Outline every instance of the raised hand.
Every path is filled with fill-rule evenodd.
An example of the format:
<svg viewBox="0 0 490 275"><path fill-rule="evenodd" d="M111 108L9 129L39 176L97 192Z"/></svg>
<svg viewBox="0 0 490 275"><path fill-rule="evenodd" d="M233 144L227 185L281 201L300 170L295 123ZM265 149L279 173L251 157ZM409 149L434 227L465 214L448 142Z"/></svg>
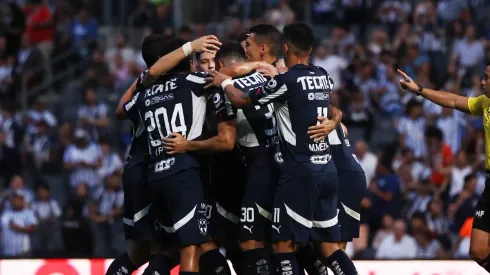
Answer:
<svg viewBox="0 0 490 275"><path fill-rule="evenodd" d="M404 78L399 80L399 81L402 88L408 90L412 92L418 92L419 88L419 87L406 73L399 69L398 68L398 73Z"/></svg>
<svg viewBox="0 0 490 275"><path fill-rule="evenodd" d="M219 48L222 44L215 35L208 35L199 38L191 42L192 51L195 52L203 52L212 53L212 54L219 50L221 48Z"/></svg>

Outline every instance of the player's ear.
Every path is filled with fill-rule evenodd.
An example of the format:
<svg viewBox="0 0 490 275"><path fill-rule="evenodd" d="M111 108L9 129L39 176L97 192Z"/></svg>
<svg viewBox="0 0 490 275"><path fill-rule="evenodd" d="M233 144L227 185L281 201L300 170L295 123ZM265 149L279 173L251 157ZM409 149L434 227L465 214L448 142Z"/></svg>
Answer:
<svg viewBox="0 0 490 275"><path fill-rule="evenodd" d="M218 71L225 66L223 64L221 61L218 61L217 64L218 65L216 69Z"/></svg>
<svg viewBox="0 0 490 275"><path fill-rule="evenodd" d="M288 50L288 45L285 43L283 46L284 51L284 55L287 55L289 48Z"/></svg>
<svg viewBox="0 0 490 275"><path fill-rule="evenodd" d="M266 44L262 44L261 47L260 52L262 57L264 55L268 52L268 46Z"/></svg>

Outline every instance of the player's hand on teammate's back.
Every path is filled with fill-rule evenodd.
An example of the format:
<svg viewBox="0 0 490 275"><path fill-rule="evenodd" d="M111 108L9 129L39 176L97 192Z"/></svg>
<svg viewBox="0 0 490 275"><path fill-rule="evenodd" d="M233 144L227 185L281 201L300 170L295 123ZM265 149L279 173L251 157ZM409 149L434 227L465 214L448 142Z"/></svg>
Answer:
<svg viewBox="0 0 490 275"><path fill-rule="evenodd" d="M164 138L164 149L166 150L167 154L175 154L184 153L188 151L188 143L187 139L180 134L178 133L171 133L168 137Z"/></svg>
<svg viewBox="0 0 490 275"><path fill-rule="evenodd" d="M272 78L277 75L279 74L277 68L272 65L268 64L267 64L257 69L257 73L258 72L267 77L271 77Z"/></svg>
<svg viewBox="0 0 490 275"><path fill-rule="evenodd" d="M400 84L403 89L406 89L412 92L418 92L419 88L419 87L406 73L399 69L398 68L398 73L404 78L399 80Z"/></svg>
<svg viewBox="0 0 490 275"><path fill-rule="evenodd" d="M317 118L320 123L314 126L310 126L308 129L307 134L311 136L309 137L315 141L315 142L327 137L331 131L332 132L336 127L336 123L332 120L330 120L326 117L321 117L321 116Z"/></svg>
<svg viewBox="0 0 490 275"><path fill-rule="evenodd" d="M193 52L205 52L213 54L220 49L221 48L219 48L222 44L215 35L208 35L199 38L191 42L191 45Z"/></svg>
<svg viewBox="0 0 490 275"><path fill-rule="evenodd" d="M228 79L232 79L231 77L224 74L220 73L216 71L209 72L209 77L206 78L205 81L210 83L206 85L205 88L216 87L220 87L223 82Z"/></svg>

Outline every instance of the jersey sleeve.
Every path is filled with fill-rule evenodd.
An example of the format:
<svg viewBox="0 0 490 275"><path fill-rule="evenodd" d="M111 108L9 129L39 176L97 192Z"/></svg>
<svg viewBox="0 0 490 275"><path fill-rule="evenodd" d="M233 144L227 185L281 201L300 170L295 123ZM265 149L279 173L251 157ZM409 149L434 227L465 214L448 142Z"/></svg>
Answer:
<svg viewBox="0 0 490 275"><path fill-rule="evenodd" d="M485 98L485 95L481 95L481 96L470 98L468 98L468 107L472 115L477 116L482 116L483 114L483 102Z"/></svg>
<svg viewBox="0 0 490 275"><path fill-rule="evenodd" d="M146 71L143 71L140 75L137 80L136 87L136 89L145 89L144 85L143 84L143 80L145 76L148 72L148 70L144 70Z"/></svg>
<svg viewBox="0 0 490 275"><path fill-rule="evenodd" d="M208 77L208 73L206 72L195 72L187 75L185 79L186 85L188 85L194 94L199 97L204 95L207 91L204 87L206 86L206 77Z"/></svg>
<svg viewBox="0 0 490 275"><path fill-rule="evenodd" d="M236 108L233 107L230 102L226 97L222 90L217 88L211 92L212 98L212 114L216 117L217 123L225 122L236 119Z"/></svg>
<svg viewBox="0 0 490 275"><path fill-rule="evenodd" d="M132 99L127 102L123 105L124 112L129 119L133 121L137 121L138 114L137 111L137 103L139 98L140 92L136 92L132 98Z"/></svg>
<svg viewBox="0 0 490 275"><path fill-rule="evenodd" d="M254 105L265 105L276 102L279 103L284 103L289 98L289 93L287 85L285 81L287 77L287 73L277 75L269 80L265 85L266 86L256 88L249 91L248 94L252 101Z"/></svg>

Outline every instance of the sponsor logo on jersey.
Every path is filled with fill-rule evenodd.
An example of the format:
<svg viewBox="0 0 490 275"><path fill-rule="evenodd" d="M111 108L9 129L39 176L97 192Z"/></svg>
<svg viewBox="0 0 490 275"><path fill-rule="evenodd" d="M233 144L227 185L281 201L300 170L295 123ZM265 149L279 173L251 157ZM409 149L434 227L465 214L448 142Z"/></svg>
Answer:
<svg viewBox="0 0 490 275"><path fill-rule="evenodd" d="M301 83L302 89L305 90L327 90L330 92L333 88L333 86L325 74L321 76L304 76L300 77L297 79L297 83Z"/></svg>
<svg viewBox="0 0 490 275"><path fill-rule="evenodd" d="M321 142L310 144L308 144L309 150L312 152L319 152L327 150L329 147L328 143L327 143L323 140L319 141Z"/></svg>
<svg viewBox="0 0 490 275"><path fill-rule="evenodd" d="M167 170L169 170L175 163L175 158L173 157L157 162L155 165L155 172L161 172Z"/></svg>
<svg viewBox="0 0 490 275"><path fill-rule="evenodd" d="M213 97L213 103L216 104L217 104L221 101L221 97L219 93L215 93Z"/></svg>
<svg viewBox="0 0 490 275"><path fill-rule="evenodd" d="M314 155L310 157L310 159L311 163L316 164L326 164L331 160L332 156L329 154L325 154L327 155Z"/></svg>
<svg viewBox="0 0 490 275"><path fill-rule="evenodd" d="M262 84L267 82L267 79L261 74L257 72L253 74L235 79L234 78L234 83L238 85L240 89L241 88L244 88Z"/></svg>
<svg viewBox="0 0 490 275"><path fill-rule="evenodd" d="M329 94L326 92L318 92L314 93L308 93L308 100L329 100Z"/></svg>
<svg viewBox="0 0 490 275"><path fill-rule="evenodd" d="M177 89L177 84L176 86L177 78L174 78L162 84L156 84L152 86L152 87L145 90L145 94L144 98L146 98L154 95L159 93L168 92Z"/></svg>

